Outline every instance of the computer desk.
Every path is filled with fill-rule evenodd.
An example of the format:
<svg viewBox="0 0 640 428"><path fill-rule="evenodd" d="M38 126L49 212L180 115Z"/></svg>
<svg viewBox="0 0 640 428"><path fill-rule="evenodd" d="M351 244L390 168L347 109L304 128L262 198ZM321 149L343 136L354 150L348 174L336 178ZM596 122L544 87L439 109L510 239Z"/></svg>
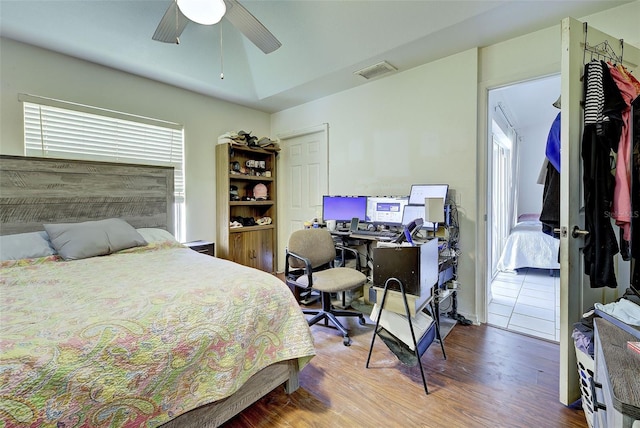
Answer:
<svg viewBox="0 0 640 428"><path fill-rule="evenodd" d="M449 289L445 285L454 278L457 261L457 256L446 255L439 257L439 272L437 284L434 284L434 310L438 324L440 321L440 303L451 297L451 310L448 314L454 319L458 320L457 307L457 289ZM365 264L361 264L369 269L373 269L373 261L371 249L373 244L377 244L377 242L389 242L389 239L378 237L374 235L362 235L357 232L343 231L330 231L336 242L342 245L352 248L364 245L366 249L365 256ZM418 245L425 240L418 239L414 241ZM341 266L345 264L344 258Z"/></svg>
<svg viewBox="0 0 640 428"><path fill-rule="evenodd" d="M372 263L371 248L372 244L377 244L377 242L389 242L390 239L379 236L358 234L358 232L344 231L329 231L333 237L335 242L344 246L351 248L365 246L366 250L364 254L365 258L364 265L361 259L361 266L369 267L371 261ZM345 263L344 259L342 261L342 267Z"/></svg>

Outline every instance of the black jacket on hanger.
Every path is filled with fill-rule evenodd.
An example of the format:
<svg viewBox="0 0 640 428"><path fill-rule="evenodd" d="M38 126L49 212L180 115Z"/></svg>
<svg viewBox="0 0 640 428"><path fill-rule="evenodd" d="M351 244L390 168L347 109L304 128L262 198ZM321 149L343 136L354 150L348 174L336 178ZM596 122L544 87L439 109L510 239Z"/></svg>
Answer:
<svg viewBox="0 0 640 428"><path fill-rule="evenodd" d="M606 119L593 123L589 123L584 126L582 142L583 177L585 205L585 228L589 233L585 239L584 257L585 274L589 275L592 288L608 287L617 288L614 265L614 256L620 251L610 218L615 180L611 172L613 166L611 151L617 152L622 128L621 112L624 107L624 101L604 62L593 61L585 65L585 100L590 101L589 89L587 84L590 71L595 67L602 67L596 71L602 75L602 86L604 97L602 116Z"/></svg>
<svg viewBox="0 0 640 428"><path fill-rule="evenodd" d="M540 216L540 220L542 224L542 231L546 234L559 239L559 234L554 231L560 227L560 174L555 168L551 162L547 162L547 167L544 184L542 208Z"/></svg>
<svg viewBox="0 0 640 428"><path fill-rule="evenodd" d="M539 218L542 224L542 231L546 234L559 239L559 234L554 231L560 227L560 132L560 126L561 114L558 113L550 129L547 140L545 151L547 162L543 193L543 197L541 213Z"/></svg>

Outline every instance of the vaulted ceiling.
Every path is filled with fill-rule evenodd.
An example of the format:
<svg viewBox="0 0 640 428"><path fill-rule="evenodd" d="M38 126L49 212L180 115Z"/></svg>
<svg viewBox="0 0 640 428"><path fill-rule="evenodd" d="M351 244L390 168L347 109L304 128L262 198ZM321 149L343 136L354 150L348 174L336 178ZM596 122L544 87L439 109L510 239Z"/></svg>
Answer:
<svg viewBox="0 0 640 428"><path fill-rule="evenodd" d="M366 79L353 73L358 70L385 60L401 71L477 46L484 46L557 24L566 16L581 17L629 2L608 0L574 1L424 1L376 0L363 1L291 0L238 0L280 40L283 46L271 54L264 54L225 19L212 27L189 23L180 38L180 44L167 44L153 41L151 37L171 0L0 0L0 36L27 43L211 96L270 112L278 111L365 83ZM224 79L219 78L223 69Z"/></svg>

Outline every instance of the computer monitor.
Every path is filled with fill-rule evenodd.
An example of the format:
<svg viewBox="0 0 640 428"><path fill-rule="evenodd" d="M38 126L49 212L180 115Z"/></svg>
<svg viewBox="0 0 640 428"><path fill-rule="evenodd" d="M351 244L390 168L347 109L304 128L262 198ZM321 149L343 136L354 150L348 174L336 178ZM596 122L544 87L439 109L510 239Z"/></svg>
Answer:
<svg viewBox="0 0 640 428"><path fill-rule="evenodd" d="M407 225L413 220L417 218L424 218L424 205L406 205L403 210L402 225Z"/></svg>
<svg viewBox="0 0 640 428"><path fill-rule="evenodd" d="M333 196L323 195L323 211L322 218L324 223L327 220L335 220L338 222L349 222L356 217L363 220L366 216L367 210L367 196Z"/></svg>
<svg viewBox="0 0 640 428"><path fill-rule="evenodd" d="M425 198L441 198L447 201L448 184L413 184L411 187L411 191L409 197L409 204L414 205L425 205Z"/></svg>
<svg viewBox="0 0 640 428"><path fill-rule="evenodd" d="M398 226L402 225L403 211L408 202L408 197L367 197L367 211L365 221L369 223L379 224L391 226Z"/></svg>
<svg viewBox="0 0 640 428"><path fill-rule="evenodd" d="M408 225L412 221L417 218L424 219L425 215L425 204L421 205L406 205L403 212L402 225ZM434 222L424 221L421 228L425 228L429 230L433 230L435 226Z"/></svg>

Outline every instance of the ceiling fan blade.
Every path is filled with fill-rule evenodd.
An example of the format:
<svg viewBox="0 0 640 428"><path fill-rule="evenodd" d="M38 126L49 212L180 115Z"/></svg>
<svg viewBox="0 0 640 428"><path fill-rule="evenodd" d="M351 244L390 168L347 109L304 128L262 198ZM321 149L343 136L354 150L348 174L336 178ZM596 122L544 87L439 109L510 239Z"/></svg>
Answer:
<svg viewBox="0 0 640 428"><path fill-rule="evenodd" d="M226 14L223 16L230 22L253 43L266 54L273 52L282 45L280 41L256 18L236 0L224 0L227 7Z"/></svg>
<svg viewBox="0 0 640 428"><path fill-rule="evenodd" d="M179 43L179 38L189 21L182 13L179 9L176 1L172 0L168 8L157 27L152 37L153 40L155 40L167 43Z"/></svg>

